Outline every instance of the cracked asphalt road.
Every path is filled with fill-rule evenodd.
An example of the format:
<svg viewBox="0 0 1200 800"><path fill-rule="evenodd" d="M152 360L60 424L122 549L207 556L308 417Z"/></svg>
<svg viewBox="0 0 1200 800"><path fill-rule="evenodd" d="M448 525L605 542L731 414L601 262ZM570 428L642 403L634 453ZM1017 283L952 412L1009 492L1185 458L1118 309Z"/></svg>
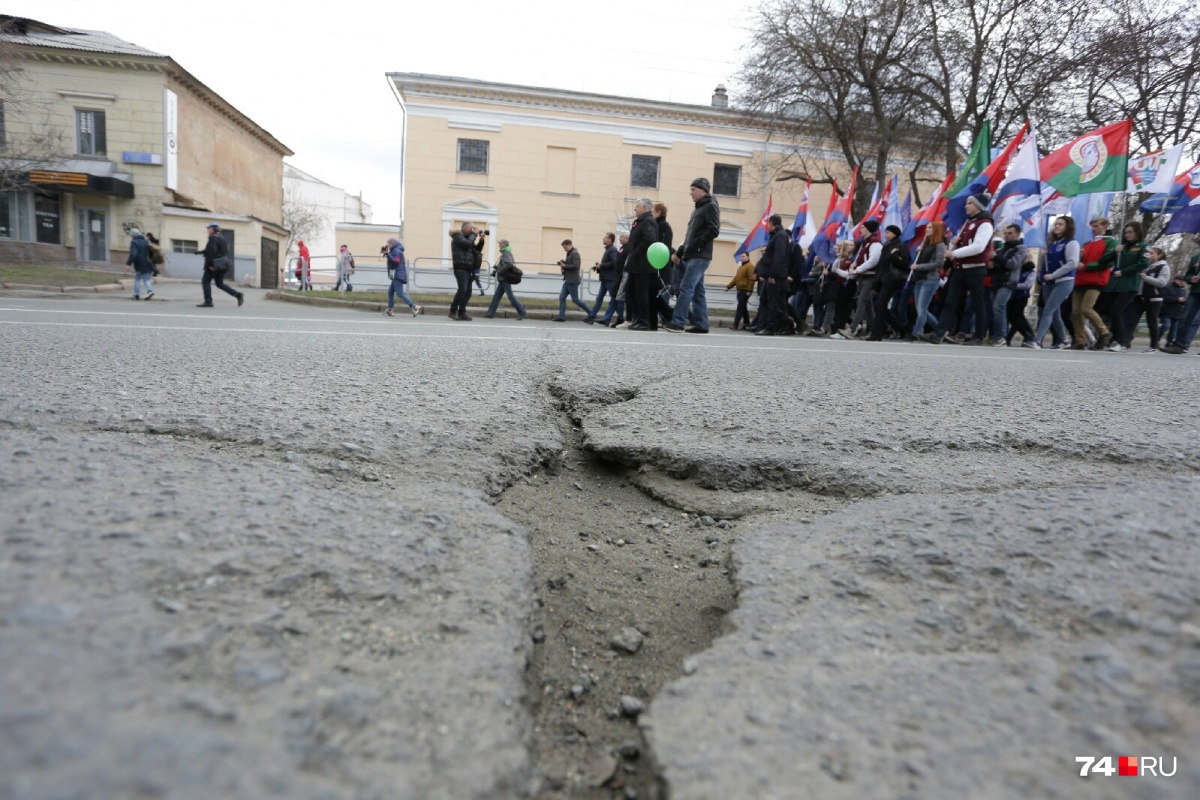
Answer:
<svg viewBox="0 0 1200 800"><path fill-rule="evenodd" d="M1200 600L1194 577L1200 551L1200 394L1196 358L751 339L731 332L684 338L548 324L399 318L261 303L195 310L192 287L164 287L162 302L133 304L123 297L0 297L0 483L4 496L0 533L0 797L524 797L536 791L522 678L530 650L531 556L525 531L489 505L504 488L562 457L558 404L576 409L585 448L637 469L683 507L738 506L735 631L717 640L641 717L672 798L1134 796L1115 778L1078 778L1075 755L1178 757L1176 777L1138 779L1136 797L1193 797L1200 793ZM845 508L817 517L799 496L835 498Z"/></svg>

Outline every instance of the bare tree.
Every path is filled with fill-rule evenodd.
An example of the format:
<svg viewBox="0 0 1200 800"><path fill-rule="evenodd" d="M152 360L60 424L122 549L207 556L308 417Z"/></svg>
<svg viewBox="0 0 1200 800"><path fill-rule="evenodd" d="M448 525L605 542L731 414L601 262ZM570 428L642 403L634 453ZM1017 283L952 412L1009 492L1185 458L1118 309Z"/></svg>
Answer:
<svg viewBox="0 0 1200 800"><path fill-rule="evenodd" d="M297 242L318 237L328 222L326 217L315 204L306 198L293 181L285 179L283 190L282 219L284 227L288 229L288 235L285 244L285 253L290 255L295 249Z"/></svg>
<svg viewBox="0 0 1200 800"><path fill-rule="evenodd" d="M14 38L17 21L3 18L0 22L0 194L31 188L29 171L53 169L56 162L64 156L64 132L50 122L50 108L26 85L23 55Z"/></svg>

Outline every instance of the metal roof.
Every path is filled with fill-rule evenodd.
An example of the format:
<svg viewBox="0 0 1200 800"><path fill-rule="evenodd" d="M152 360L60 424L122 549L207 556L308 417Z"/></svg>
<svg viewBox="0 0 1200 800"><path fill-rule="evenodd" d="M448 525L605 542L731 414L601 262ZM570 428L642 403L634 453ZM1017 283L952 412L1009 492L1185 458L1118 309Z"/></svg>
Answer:
<svg viewBox="0 0 1200 800"><path fill-rule="evenodd" d="M124 40L106 32L53 26L30 19L0 15L0 41L21 45L88 52L147 57L166 58L164 55Z"/></svg>

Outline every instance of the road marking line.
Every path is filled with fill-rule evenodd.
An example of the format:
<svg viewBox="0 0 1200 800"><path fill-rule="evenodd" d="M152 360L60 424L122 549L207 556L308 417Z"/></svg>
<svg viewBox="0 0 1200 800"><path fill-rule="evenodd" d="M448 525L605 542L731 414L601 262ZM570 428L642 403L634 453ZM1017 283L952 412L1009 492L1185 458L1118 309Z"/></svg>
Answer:
<svg viewBox="0 0 1200 800"><path fill-rule="evenodd" d="M260 333L293 335L304 334L323 336L396 337L448 340L522 342L553 344L597 344L665 348L710 349L726 349L742 351L764 351L807 354L812 353L872 356L903 356L923 358L961 360L1000 360L1047 364L1054 363L1087 364L1090 360L964 354L960 355L901 351L859 350L852 347L846 349L773 346L750 344L724 344L691 342L655 337L653 341L646 340L636 341L621 338L571 339L567 340L506 335L491 336L432 334L404 331L384 332L288 330L264 328L237 328L61 322L27 322L16 320L0 320L0 324L35 326L100 328L221 333Z"/></svg>

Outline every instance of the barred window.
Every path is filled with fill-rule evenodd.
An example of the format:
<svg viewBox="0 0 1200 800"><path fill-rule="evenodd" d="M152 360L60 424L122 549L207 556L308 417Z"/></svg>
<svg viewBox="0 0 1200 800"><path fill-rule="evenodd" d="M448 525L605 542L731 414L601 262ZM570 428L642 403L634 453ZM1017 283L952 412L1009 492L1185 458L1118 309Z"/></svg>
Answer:
<svg viewBox="0 0 1200 800"><path fill-rule="evenodd" d="M484 140L458 139L458 155L457 172L488 174L489 149L490 141Z"/></svg>
<svg viewBox="0 0 1200 800"><path fill-rule="evenodd" d="M84 155L101 156L106 155L106 127L105 112L92 110L76 110L77 130L77 153Z"/></svg>
<svg viewBox="0 0 1200 800"><path fill-rule="evenodd" d="M714 177L712 185L714 195L719 195L735 197L740 196L740 181L741 167L736 165L714 164Z"/></svg>
<svg viewBox="0 0 1200 800"><path fill-rule="evenodd" d="M199 252L198 240L187 240L171 239L172 252L179 253L194 254Z"/></svg>
<svg viewBox="0 0 1200 800"><path fill-rule="evenodd" d="M632 155L631 180L630 185L634 187L659 188L660 157L654 156Z"/></svg>

